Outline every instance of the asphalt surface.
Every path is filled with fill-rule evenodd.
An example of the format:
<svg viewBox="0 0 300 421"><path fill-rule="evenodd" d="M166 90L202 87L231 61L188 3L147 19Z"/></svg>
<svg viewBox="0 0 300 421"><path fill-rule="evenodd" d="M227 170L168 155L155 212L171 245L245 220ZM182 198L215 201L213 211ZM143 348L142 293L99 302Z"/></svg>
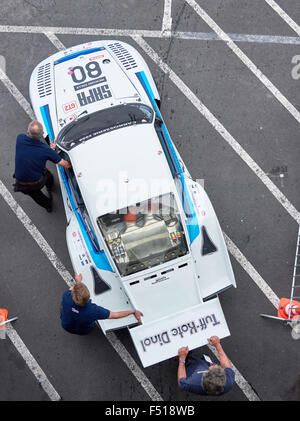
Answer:
<svg viewBox="0 0 300 421"><path fill-rule="evenodd" d="M208 121L132 39L124 36L90 36L65 33L56 36L66 47L103 38L120 39L135 46L147 61L156 81L162 100L161 110L170 134L194 179L204 179L205 187L218 216L222 228L279 298L289 297L298 227L296 222L253 172ZM0 197L1 278L0 285L0 308L7 308L10 316L20 317L13 326L64 401L147 401L149 396L101 332L96 329L87 337L70 336L60 327L59 308L62 293L68 288L47 258L2 198ZM299 123L295 119L222 41L153 37L145 37L146 41L211 111L296 208L300 209L299 183L300 171ZM260 313L276 315L276 310L267 297L234 258L230 255L238 287L231 288L219 296L231 335L222 341L225 352L262 401L295 401L300 399L300 342L292 339L291 329L276 321L261 318ZM0 25L55 27L127 29L161 31L164 8L163 0L45 1L0 0ZM0 81L0 179L48 242L68 270L72 270L65 239L66 220L58 184L54 193L55 205L53 213L49 215L29 198L12 190L16 136L27 129L29 118L5 86ZM196 0L225 32L233 34L274 35L296 38L297 34L263 0ZM34 66L57 50L44 34L0 32L0 54L6 60L6 74L28 101L29 79ZM246 41L236 43L243 51L295 107L299 108L299 81L292 77L292 58L300 53L299 45ZM7 339L0 341L1 378L0 401L49 401L48 397L11 342ZM177 360L172 359L142 370L165 402L210 401L217 398L201 397L179 391L176 380ZM212 33L211 28L182 0L172 0L172 31ZM300 5L294 0L276 1L300 25ZM124 330L115 333L141 368L140 363L128 333ZM231 392L217 399L223 401L248 401L247 397L239 386L235 385ZM196 351L200 356L202 351L211 355L210 351L205 347ZM48 166L56 176L54 165Z"/></svg>

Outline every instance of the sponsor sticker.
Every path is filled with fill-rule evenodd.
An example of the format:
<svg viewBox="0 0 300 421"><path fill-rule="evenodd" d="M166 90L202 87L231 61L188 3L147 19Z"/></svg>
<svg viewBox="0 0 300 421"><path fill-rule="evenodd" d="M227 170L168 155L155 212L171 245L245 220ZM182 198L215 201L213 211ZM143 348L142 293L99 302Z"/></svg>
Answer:
<svg viewBox="0 0 300 421"><path fill-rule="evenodd" d="M68 112L73 111L78 108L77 103L76 101L74 101L67 103L63 104L63 109L64 113L70 113Z"/></svg>

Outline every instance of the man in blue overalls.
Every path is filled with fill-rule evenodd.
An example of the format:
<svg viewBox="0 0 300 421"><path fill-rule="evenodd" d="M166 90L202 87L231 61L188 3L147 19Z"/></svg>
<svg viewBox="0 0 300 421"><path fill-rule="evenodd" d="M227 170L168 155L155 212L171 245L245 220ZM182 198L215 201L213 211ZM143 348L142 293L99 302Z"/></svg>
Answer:
<svg viewBox="0 0 300 421"><path fill-rule="evenodd" d="M178 350L179 363L178 366L178 384L181 390L182 390L201 395L221 395L226 393L233 387L235 380L235 374L230 362L221 345L220 340L217 336L213 336L208 339L208 343L216 348L218 355L219 361L212 362L208 357L204 356L200 359L195 359L193 355L188 355L189 351L188 347L183 347Z"/></svg>
<svg viewBox="0 0 300 421"><path fill-rule="evenodd" d="M47 159L68 169L71 165L69 161L63 160L60 156L54 149L56 144L49 146L41 141L43 137L43 126L37 121L32 121L28 127L27 134L19 134L16 142L15 171L14 175L16 182L14 185L14 191L29 195L36 203L45 208L48 212L52 212L52 196L51 192L54 181L53 175L46 167ZM40 190L46 185L47 193L45 194Z"/></svg>

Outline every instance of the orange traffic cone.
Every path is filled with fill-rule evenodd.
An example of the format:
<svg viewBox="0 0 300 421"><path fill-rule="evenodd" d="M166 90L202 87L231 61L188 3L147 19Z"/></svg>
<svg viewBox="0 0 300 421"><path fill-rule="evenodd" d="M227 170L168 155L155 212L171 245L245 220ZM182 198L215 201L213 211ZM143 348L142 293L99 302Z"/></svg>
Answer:
<svg viewBox="0 0 300 421"><path fill-rule="evenodd" d="M4 309L0 309L0 323L1 323L7 320L8 314L8 310ZM0 330L1 330L5 329L5 325L1 326L0 325Z"/></svg>
<svg viewBox="0 0 300 421"><path fill-rule="evenodd" d="M277 316L281 318L288 319L289 317L289 311L290 311L290 317L293 321L293 319L297 319L300 314L300 302L292 300L292 305L291 312L290 309L291 300L287 298L281 298L279 302L278 312Z"/></svg>

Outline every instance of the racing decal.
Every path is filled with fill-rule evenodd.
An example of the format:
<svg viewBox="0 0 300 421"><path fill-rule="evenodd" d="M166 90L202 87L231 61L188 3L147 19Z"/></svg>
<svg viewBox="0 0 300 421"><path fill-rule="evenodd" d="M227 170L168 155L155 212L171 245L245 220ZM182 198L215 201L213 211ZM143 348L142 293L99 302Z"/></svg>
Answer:
<svg viewBox="0 0 300 421"><path fill-rule="evenodd" d="M74 247L76 251L79 258L79 260L82 266L84 266L87 264L91 263L91 260L89 255L86 249L82 240L82 238L79 232L74 231L72 234L73 241Z"/></svg>
<svg viewBox="0 0 300 421"><path fill-rule="evenodd" d="M77 66L73 67L71 72L70 73L71 76L74 83L81 83L83 82L88 78L86 77L94 79L99 77L102 73L102 71L98 62L96 61L91 61L86 64L85 67L81 66Z"/></svg>
<svg viewBox="0 0 300 421"><path fill-rule="evenodd" d="M82 107L95 102L112 97L112 94L110 90L108 85L107 84L99 87L90 89L87 91L78 93L77 96L80 106Z"/></svg>
<svg viewBox="0 0 300 421"><path fill-rule="evenodd" d="M105 50L105 47L97 47L99 48L95 48L84 50L67 55L65 54L67 54L72 51L72 49L68 49L68 50L64 52L65 56L63 57L62 57L54 62L54 65L56 65L69 60L77 57L83 55L87 55L87 54L99 51L101 51Z"/></svg>
<svg viewBox="0 0 300 421"><path fill-rule="evenodd" d="M157 319L156 321L130 329L130 333L139 356L144 367L145 367L178 355L178 349L183 346L188 346L190 350L194 349L207 344L207 338L214 335L222 339L230 334L218 297L208 301L186 309L185 311L175 313L166 318Z"/></svg>
<svg viewBox="0 0 300 421"><path fill-rule="evenodd" d="M64 113L69 113L69 112L74 110L78 108L76 101L73 101L62 105Z"/></svg>
<svg viewBox="0 0 300 421"><path fill-rule="evenodd" d="M71 77L74 84L74 88L75 92L82 91L77 93L78 102L80 107L86 106L86 105L112 97L112 94L108 84L105 76L101 76L102 74L102 70L98 62L94 60L95 61L90 61L84 66L77 65L77 66L70 68L68 73ZM93 87L93 86L102 84L101 86ZM90 88L88 90L85 88Z"/></svg>
<svg viewBox="0 0 300 421"><path fill-rule="evenodd" d="M91 61L97 60L104 57L104 55L99 55L97 56L91 57L90 56L89 61Z"/></svg>
<svg viewBox="0 0 300 421"><path fill-rule="evenodd" d="M46 131L48 134L51 141L52 143L54 140L54 133L51 119L49 109L49 105L47 104L39 108L45 125Z"/></svg>
<svg viewBox="0 0 300 421"><path fill-rule="evenodd" d="M213 314L208 314L203 317L185 323L178 326L170 327L169 329L149 337L147 337L141 340L140 343L144 352L153 344L159 343L160 347L164 345L171 342L172 337L180 336L182 338L186 335L192 335L207 329L209 322L214 326L218 325L221 323L216 317L215 313L211 313Z"/></svg>
<svg viewBox="0 0 300 421"><path fill-rule="evenodd" d="M107 81L106 77L101 77L101 78L90 81L76 85L74 85L74 90L77 91L88 87L93 86L97 84L103 83Z"/></svg>

